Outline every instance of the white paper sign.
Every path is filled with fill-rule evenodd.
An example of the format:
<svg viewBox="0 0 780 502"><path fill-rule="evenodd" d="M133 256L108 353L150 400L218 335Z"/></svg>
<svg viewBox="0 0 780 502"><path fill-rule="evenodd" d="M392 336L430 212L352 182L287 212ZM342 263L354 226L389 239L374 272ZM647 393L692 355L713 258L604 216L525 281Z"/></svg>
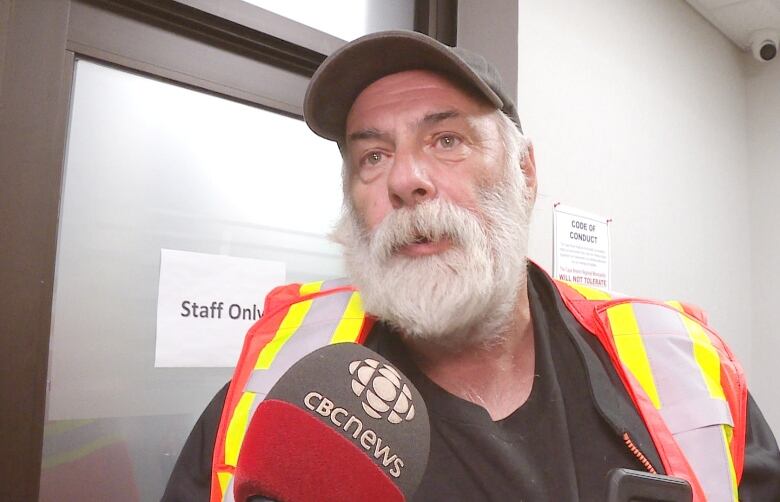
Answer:
<svg viewBox="0 0 780 502"><path fill-rule="evenodd" d="M569 281L600 289L611 289L611 268L609 220L580 210L558 204L554 208L554 239L553 276L558 279Z"/></svg>
<svg viewBox="0 0 780 502"><path fill-rule="evenodd" d="M262 313L264 296L273 288L285 283L285 264L280 262L162 249L158 298L155 367L231 367L236 365L246 332Z"/></svg>

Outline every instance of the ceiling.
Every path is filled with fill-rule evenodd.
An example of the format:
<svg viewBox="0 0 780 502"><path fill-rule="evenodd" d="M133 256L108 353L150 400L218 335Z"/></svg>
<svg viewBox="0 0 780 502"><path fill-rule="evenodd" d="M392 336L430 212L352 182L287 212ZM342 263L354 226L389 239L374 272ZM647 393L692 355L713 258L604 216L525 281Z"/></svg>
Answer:
<svg viewBox="0 0 780 502"><path fill-rule="evenodd" d="M758 29L771 28L780 31L780 0L686 0L688 3L738 46L743 49L749 48L751 34Z"/></svg>

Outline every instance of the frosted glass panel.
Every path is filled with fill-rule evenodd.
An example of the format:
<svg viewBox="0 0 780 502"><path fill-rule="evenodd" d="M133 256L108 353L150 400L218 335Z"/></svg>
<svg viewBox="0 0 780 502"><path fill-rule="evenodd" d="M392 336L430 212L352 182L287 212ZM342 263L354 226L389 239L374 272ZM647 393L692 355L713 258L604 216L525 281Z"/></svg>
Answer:
<svg viewBox="0 0 780 502"><path fill-rule="evenodd" d="M369 33L393 29L405 29L412 30L414 25L414 0L334 0L322 1L300 0L244 0L244 1L337 37L349 41Z"/></svg>
<svg viewBox="0 0 780 502"><path fill-rule="evenodd" d="M158 500L186 434L211 397L232 375L228 368L154 368L156 302L161 248L286 262L287 281L305 281L342 276L341 251L325 238L339 213L341 201L340 158L336 146L313 135L303 122L274 113L81 60L76 67L58 240L42 483L42 500L102 500L99 490L127 494L118 500ZM100 483L86 483L83 474L100 472Z"/></svg>

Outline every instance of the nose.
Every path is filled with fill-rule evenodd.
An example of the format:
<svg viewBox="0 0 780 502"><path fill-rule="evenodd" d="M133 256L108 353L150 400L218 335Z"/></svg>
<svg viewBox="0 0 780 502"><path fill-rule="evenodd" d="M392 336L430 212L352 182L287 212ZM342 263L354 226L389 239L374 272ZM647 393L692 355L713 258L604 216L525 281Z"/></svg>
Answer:
<svg viewBox="0 0 780 502"><path fill-rule="evenodd" d="M436 197L436 188L429 176L427 170L422 162L411 153L403 153L397 151L392 168L388 176L388 192L393 208L411 207Z"/></svg>

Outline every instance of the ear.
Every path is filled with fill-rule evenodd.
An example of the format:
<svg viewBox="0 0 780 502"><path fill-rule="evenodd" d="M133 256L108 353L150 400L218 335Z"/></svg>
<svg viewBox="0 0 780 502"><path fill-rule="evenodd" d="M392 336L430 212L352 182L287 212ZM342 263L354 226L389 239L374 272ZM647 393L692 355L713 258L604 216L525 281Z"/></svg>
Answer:
<svg viewBox="0 0 780 502"><path fill-rule="evenodd" d="M529 140L528 147L528 154L524 159L521 167L525 176L527 185L531 192L533 202L536 200L537 190L537 179L535 163L534 148L533 144Z"/></svg>

